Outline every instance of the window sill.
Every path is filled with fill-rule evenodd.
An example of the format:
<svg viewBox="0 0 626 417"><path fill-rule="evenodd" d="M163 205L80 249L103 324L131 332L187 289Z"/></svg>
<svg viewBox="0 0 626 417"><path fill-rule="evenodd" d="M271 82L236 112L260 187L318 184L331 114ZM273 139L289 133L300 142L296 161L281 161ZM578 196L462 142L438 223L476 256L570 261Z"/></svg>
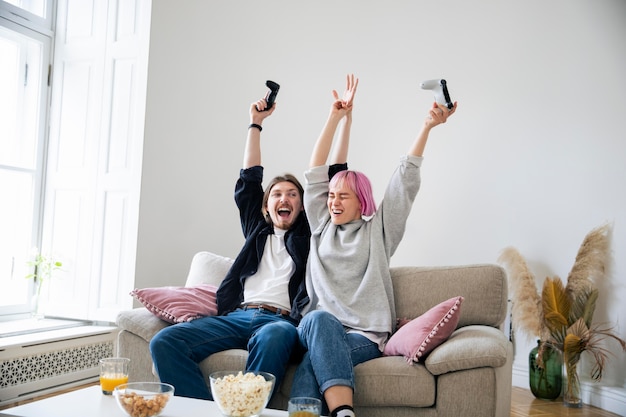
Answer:
<svg viewBox="0 0 626 417"><path fill-rule="evenodd" d="M43 343L61 338L72 338L101 333L115 328L107 324L103 326L89 321L50 318L38 319L34 318L24 319L4 322L0 322L0 350L13 346Z"/></svg>

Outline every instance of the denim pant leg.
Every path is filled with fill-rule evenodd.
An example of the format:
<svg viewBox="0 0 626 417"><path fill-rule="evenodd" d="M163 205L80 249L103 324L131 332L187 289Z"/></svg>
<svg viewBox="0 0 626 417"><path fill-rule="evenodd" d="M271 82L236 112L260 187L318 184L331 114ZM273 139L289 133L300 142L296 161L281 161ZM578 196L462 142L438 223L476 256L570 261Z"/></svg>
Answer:
<svg viewBox="0 0 626 417"><path fill-rule="evenodd" d="M305 396L321 398L324 391L330 387L336 385L348 386L354 389L354 379L353 366L381 355L377 345L362 335L346 333L341 323L332 315L323 311L313 311L304 316L298 329L301 344L308 350L297 369L292 388L291 396Z"/></svg>
<svg viewBox="0 0 626 417"><path fill-rule="evenodd" d="M296 370L292 384L290 397L311 397L320 399L324 404L324 400L312 366L309 350L304 355Z"/></svg>
<svg viewBox="0 0 626 417"><path fill-rule="evenodd" d="M189 322L176 324L165 328L158 332L152 339L150 343L150 352L158 375L161 381L175 386L175 395L204 399L213 399L198 364L207 357L214 353L229 349L238 348L245 349L251 333L251 328L250 324L257 311L246 311L238 310L225 316L216 316L201 318Z"/></svg>
<svg viewBox="0 0 626 417"><path fill-rule="evenodd" d="M249 354L246 365L246 370L251 371L262 371L272 373L276 378L274 392L277 392L278 388L283 381L287 366L298 340L297 329L295 323L290 320L275 314L267 312L259 312L255 317L253 321L254 332L248 343L247 347Z"/></svg>

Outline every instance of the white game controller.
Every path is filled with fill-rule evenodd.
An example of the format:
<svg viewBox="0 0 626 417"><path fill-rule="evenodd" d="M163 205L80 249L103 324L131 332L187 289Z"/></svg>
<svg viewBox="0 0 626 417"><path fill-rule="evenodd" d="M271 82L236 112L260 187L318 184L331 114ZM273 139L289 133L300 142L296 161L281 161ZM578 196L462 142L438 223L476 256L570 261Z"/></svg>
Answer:
<svg viewBox="0 0 626 417"><path fill-rule="evenodd" d="M447 88L447 84L445 79L431 79L433 80L428 80L421 83L421 88L427 90L432 90L434 94L436 102L443 105L447 106L448 109L452 109L454 105L453 104L451 99Z"/></svg>

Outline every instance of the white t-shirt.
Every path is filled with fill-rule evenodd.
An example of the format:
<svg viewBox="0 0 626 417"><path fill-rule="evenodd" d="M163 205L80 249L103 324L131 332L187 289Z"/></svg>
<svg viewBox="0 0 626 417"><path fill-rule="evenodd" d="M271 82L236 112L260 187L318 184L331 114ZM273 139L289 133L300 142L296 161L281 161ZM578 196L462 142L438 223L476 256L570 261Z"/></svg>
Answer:
<svg viewBox="0 0 626 417"><path fill-rule="evenodd" d="M285 230L275 228L274 234L269 235L267 239L262 258L256 273L246 279L244 289L244 303L262 304L268 304L282 309L291 310L288 288L289 281L295 270L295 265L285 246L284 240Z"/></svg>

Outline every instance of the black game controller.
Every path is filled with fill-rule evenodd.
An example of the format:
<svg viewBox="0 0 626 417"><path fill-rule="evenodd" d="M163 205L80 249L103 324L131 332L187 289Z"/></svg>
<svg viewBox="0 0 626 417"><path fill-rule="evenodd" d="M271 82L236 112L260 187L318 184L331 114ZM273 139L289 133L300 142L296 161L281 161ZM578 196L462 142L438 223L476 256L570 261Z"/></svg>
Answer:
<svg viewBox="0 0 626 417"><path fill-rule="evenodd" d="M266 108L262 111L267 111L272 108L275 102L280 86L278 83L268 80L266 82L266 86L270 89L267 93L265 99L267 103L267 104Z"/></svg>

